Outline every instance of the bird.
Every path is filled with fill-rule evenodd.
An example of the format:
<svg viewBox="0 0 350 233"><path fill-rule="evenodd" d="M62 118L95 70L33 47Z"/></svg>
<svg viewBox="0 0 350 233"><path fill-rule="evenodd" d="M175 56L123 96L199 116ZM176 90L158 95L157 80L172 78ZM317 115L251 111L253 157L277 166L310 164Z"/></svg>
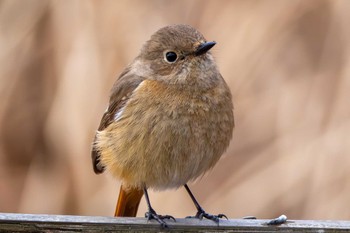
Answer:
<svg viewBox="0 0 350 233"><path fill-rule="evenodd" d="M148 209L145 216L149 221L153 219L160 223L162 227L167 227L165 219L176 219L169 215L159 215L152 207L148 193L149 189L159 191L184 187L188 193L197 210L193 217L201 219L206 218L218 222L220 218L228 218L223 214L214 215L205 212L192 193L187 183L196 180L201 177L215 165L228 147L232 137L234 126L233 104L231 91L219 71L214 58L210 50L217 42L207 41L201 33L192 26L181 24L176 24L159 28L143 46L139 54L121 73L112 87L108 107L103 115L93 141L91 154L94 173L99 174L106 170L114 177L121 180L121 186L114 216L135 217L141 198L145 196Z"/></svg>

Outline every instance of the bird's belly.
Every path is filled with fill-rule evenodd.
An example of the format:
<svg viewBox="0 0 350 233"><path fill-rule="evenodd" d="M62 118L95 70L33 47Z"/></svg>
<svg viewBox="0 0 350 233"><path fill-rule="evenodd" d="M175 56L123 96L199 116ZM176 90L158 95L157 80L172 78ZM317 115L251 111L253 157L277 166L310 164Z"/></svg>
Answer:
<svg viewBox="0 0 350 233"><path fill-rule="evenodd" d="M219 109L216 105L208 104L203 97L199 98L191 98L168 91L161 92L156 90L162 87L157 84L151 88L145 85L138 89L138 97L129 101L119 120L111 124L104 131L97 133L97 146L101 152L101 163L115 176L122 179L127 185L140 187L145 186L157 189L176 188L200 176L215 164L226 149L232 137L233 119L231 103L227 102L228 107ZM164 96L158 95L150 98L150 93L168 93Z"/></svg>
<svg viewBox="0 0 350 233"><path fill-rule="evenodd" d="M219 127L215 126L218 122L203 119L193 119L189 116L182 116L177 119L158 117L152 119L142 118L142 121L132 123L128 122L126 127L121 124L113 124L105 131L106 135L100 135L100 142L104 141L104 149L100 160L113 175L124 180L128 185L141 187L145 185L155 189L176 188L198 177L210 168L217 162L223 151L219 148L223 146L215 141L223 142L223 139L217 137L222 134L213 129Z"/></svg>

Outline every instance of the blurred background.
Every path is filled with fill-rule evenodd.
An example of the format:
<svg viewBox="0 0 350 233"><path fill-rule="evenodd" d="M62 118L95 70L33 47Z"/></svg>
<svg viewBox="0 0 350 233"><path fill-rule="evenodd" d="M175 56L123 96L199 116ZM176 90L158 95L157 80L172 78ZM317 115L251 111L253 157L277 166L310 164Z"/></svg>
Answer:
<svg viewBox="0 0 350 233"><path fill-rule="evenodd" d="M110 88L120 72L138 53L144 42L159 28L174 23L190 24L202 32L207 39L219 42L212 50L222 74L232 90L235 108L236 127L231 145L216 167L199 181L190 185L201 204L209 213L224 213L232 219L254 214L259 218L271 218L284 214L293 219L350 219L350 41L350 0L275 1L271 0L202 1L198 0L164 1L158 0L82 1L1 0L0 8L0 212L68 214L113 216L120 183L107 174L97 176L93 173L90 157L91 142L108 101ZM153 206L159 213L182 217L194 214L196 210L184 189L150 193ZM144 216L146 205L143 199L137 216Z"/></svg>

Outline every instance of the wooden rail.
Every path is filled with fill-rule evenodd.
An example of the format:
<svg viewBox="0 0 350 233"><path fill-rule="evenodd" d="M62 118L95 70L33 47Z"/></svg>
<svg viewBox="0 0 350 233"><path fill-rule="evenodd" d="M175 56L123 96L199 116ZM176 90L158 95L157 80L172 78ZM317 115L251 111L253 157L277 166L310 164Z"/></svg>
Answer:
<svg viewBox="0 0 350 233"><path fill-rule="evenodd" d="M162 229L157 222L153 221L148 222L143 218L121 218L107 217L85 216L55 215L23 214L0 213L0 232L159 232L161 231L165 232L169 231L178 232L350 232L350 221L318 221L300 220L289 220L285 223L277 226L265 225L269 220L234 219L226 220L220 220L219 225L209 220L187 219L176 219L176 223L170 220L165 222L169 224L169 229Z"/></svg>

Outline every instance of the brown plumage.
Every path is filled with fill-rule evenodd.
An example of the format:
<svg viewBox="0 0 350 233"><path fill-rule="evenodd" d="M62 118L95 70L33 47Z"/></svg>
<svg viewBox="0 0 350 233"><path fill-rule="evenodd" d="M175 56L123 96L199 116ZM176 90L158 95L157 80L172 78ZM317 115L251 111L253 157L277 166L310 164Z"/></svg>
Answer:
<svg viewBox="0 0 350 233"><path fill-rule="evenodd" d="M123 182L116 212L119 216L126 216L125 212L117 210L128 200L134 200L129 205L136 206L136 210L126 212L135 214L144 190L149 207L148 218L154 218L164 225L164 221L159 217L151 207L148 199L147 188L152 188L158 190L180 187L188 182L197 178L213 167L229 145L234 125L233 108L230 91L218 70L209 49L214 46L216 42L207 42L197 30L187 25L174 25L159 29L143 47L140 54L124 71L113 86L108 109L103 116L94 141L92 155L94 169L96 173L100 173L105 169ZM201 208L201 217L207 217L215 220L220 216L208 215ZM199 215L200 209L196 205Z"/></svg>

